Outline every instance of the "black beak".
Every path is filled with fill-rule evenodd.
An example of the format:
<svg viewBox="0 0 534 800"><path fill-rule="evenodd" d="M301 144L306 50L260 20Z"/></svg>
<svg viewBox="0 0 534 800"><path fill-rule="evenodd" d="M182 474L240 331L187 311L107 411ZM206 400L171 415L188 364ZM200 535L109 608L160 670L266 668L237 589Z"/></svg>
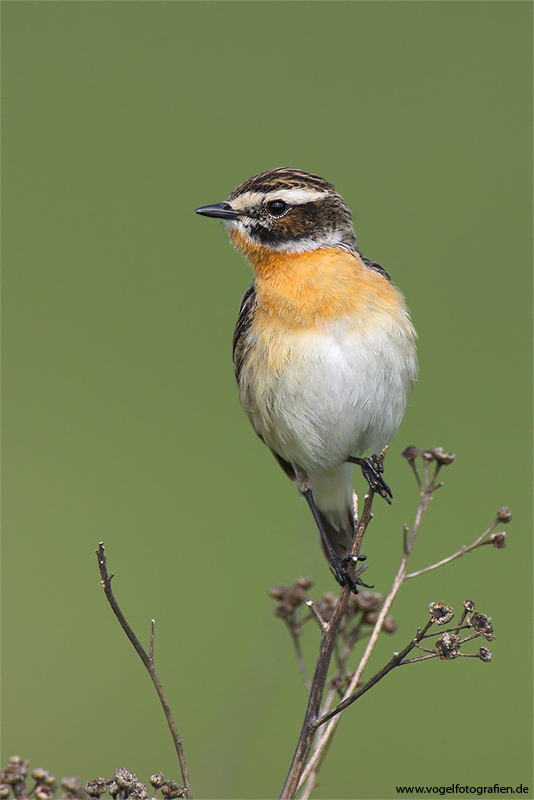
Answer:
<svg viewBox="0 0 534 800"><path fill-rule="evenodd" d="M205 216L217 218L234 220L239 218L241 214L232 208L229 203L225 202L220 204L209 205L196 209L195 213Z"/></svg>

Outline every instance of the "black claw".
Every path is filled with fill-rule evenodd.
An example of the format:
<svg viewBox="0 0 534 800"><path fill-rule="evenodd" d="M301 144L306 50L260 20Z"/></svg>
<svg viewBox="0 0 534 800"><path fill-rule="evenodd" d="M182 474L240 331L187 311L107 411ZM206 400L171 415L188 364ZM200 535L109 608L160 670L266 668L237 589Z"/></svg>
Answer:
<svg viewBox="0 0 534 800"><path fill-rule="evenodd" d="M362 586L366 588L374 588L374 586L366 584L362 581L360 577L353 578L349 571L349 566L355 561L365 561L367 556L349 556L342 558L335 555L331 561L331 569L338 583L342 586L347 585L354 594L358 594L358 586Z"/></svg>
<svg viewBox="0 0 534 800"><path fill-rule="evenodd" d="M389 504L391 504L392 492L390 488L381 476L384 470L382 459L376 454L366 458L349 457L348 461L358 464L361 466L363 476L365 477L371 490L378 494Z"/></svg>

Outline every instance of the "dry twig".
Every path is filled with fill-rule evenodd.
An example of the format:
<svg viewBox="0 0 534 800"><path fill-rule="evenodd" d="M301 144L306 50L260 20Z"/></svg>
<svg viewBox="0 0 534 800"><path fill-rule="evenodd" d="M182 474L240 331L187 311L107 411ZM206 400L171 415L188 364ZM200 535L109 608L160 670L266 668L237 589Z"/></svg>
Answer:
<svg viewBox="0 0 534 800"><path fill-rule="evenodd" d="M150 651L148 655L124 616L115 598L110 584L114 574L108 574L104 549L104 543L100 542L96 552L101 578L101 582L107 599L122 628L139 656L151 678L161 703L178 757L185 791L183 796L191 800L192 796L187 766L182 743L170 708L154 665L154 620L151 621Z"/></svg>

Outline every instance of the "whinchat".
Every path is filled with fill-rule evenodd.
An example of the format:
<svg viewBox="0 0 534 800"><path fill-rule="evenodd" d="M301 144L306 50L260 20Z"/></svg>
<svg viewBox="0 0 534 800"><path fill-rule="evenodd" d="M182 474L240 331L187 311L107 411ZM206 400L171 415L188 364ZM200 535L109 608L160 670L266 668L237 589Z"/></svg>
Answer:
<svg viewBox="0 0 534 800"><path fill-rule="evenodd" d="M348 570L354 533L351 478L355 463L360 465L371 489L390 502L391 492L382 476L383 466L377 454L397 435L417 373L415 333L402 295L380 265L362 256L356 244L351 212L333 185L318 176L295 169L279 168L256 175L234 190L227 201L198 208L196 214L223 219L232 243L248 257L254 273L254 283L243 296L233 342L233 356L241 404L259 437L269 447L288 476L297 483L313 514L323 547L337 581L357 592L356 582Z"/></svg>

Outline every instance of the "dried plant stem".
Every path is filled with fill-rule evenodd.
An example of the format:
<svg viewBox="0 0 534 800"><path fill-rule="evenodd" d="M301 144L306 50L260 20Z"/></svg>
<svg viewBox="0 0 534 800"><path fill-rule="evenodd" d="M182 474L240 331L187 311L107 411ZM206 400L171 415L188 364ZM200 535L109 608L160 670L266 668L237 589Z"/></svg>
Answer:
<svg viewBox="0 0 534 800"><path fill-rule="evenodd" d="M479 547L490 543L482 541L487 535L493 531L497 524L497 519L493 524L480 535L472 544L462 546L459 550L447 557L433 564L419 570L406 574L405 579L407 580L431 571L453 561L454 560Z"/></svg>
<svg viewBox="0 0 534 800"><path fill-rule="evenodd" d="M179 760L184 787L186 791L185 797L192 800L191 790L186 761L181 740L162 686L155 668L153 655L154 651L154 620L151 621L150 654L148 655L124 616L115 598L110 584L114 574L109 575L107 570L104 543L100 542L96 552L101 578L101 582L107 599L122 628L139 656L151 678L161 703L172 737Z"/></svg>
<svg viewBox="0 0 534 800"><path fill-rule="evenodd" d="M301 676L307 691L310 692L311 686L310 681L303 658L300 637L296 632L291 624L289 624L286 619L286 624L294 646L295 654L296 659Z"/></svg>
<svg viewBox="0 0 534 800"><path fill-rule="evenodd" d="M403 553L400 565L391 589L385 600L380 612L368 643L357 669L342 699L342 704L354 694L380 634L385 619L397 594L406 578L406 566L418 531L424 515L432 499L433 491L437 488L435 482L437 470L431 483L425 475L425 488L420 487L420 500L414 521L411 530L405 531ZM338 724L340 716L336 714L328 723L317 739L314 752L303 770L296 791L302 789L301 800L308 800L315 785L318 773ZM384 676L380 675L379 680Z"/></svg>
<svg viewBox="0 0 534 800"><path fill-rule="evenodd" d="M327 622L322 630L320 647L303 724L292 762L282 792L280 796L281 800L289 800L295 797L302 772L311 749L315 732L314 724L319 715L329 667L341 621L345 613L350 595L350 587L344 586L341 591L331 619ZM366 496L362 516L359 522L352 550L352 556L359 556L363 536L372 517L373 492Z"/></svg>

